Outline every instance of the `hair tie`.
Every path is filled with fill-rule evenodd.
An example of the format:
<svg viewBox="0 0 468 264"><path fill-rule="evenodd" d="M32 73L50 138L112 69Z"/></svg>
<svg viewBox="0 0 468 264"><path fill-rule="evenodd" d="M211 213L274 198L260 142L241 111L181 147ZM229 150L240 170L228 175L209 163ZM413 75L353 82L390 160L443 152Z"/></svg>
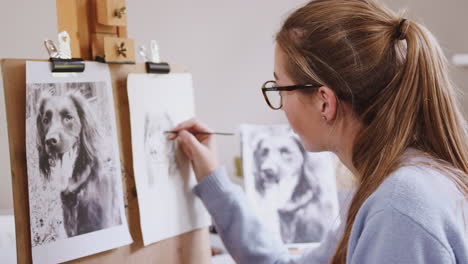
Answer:
<svg viewBox="0 0 468 264"><path fill-rule="evenodd" d="M408 26L406 22L408 21L406 19L402 19L397 27L396 32L396 36L394 37L398 40L402 40L406 39L406 35Z"/></svg>

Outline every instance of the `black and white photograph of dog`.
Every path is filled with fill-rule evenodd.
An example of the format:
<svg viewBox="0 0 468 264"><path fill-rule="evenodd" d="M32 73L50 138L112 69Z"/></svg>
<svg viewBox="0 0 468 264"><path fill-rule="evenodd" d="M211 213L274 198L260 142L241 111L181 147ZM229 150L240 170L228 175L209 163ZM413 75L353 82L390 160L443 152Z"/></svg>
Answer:
<svg viewBox="0 0 468 264"><path fill-rule="evenodd" d="M243 126L242 132L242 156L246 186L252 186L252 188L247 188L256 210L260 217L269 223L265 224L286 244L296 244L317 243L321 241L331 222L337 218L338 210L338 203L335 183L334 164L329 153L309 153L304 149L297 136L286 126Z"/></svg>
<svg viewBox="0 0 468 264"><path fill-rule="evenodd" d="M32 83L27 86L28 103L26 120L27 136L28 183L29 187L32 241L33 246L40 245L112 227L122 223L116 182L118 176L115 172L120 170L114 157L117 150L113 148L112 140L116 140L110 121L115 118L106 110L114 100L106 91L104 82L84 82L82 83Z"/></svg>

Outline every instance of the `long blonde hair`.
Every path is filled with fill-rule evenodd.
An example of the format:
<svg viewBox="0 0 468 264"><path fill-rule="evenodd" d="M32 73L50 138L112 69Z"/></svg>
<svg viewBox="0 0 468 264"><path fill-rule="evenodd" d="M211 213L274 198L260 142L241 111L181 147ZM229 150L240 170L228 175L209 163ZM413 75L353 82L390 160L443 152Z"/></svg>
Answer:
<svg viewBox="0 0 468 264"><path fill-rule="evenodd" d="M298 84L308 83L325 85L334 91L338 100L351 106L354 114L363 122L363 128L356 137L353 147L353 164L357 170L357 189L350 206L344 231L331 262L335 264L346 264L346 256L351 229L358 211L365 201L391 173L401 166L401 157L408 148L414 148L424 153L438 164L440 169L453 180L464 198L468 197L468 145L467 126L456 100L456 91L449 79L446 59L435 37L423 26L415 22L406 20L381 4L371 0L317 0L309 3L292 13L286 20L276 37L276 41L287 57L286 73Z"/></svg>

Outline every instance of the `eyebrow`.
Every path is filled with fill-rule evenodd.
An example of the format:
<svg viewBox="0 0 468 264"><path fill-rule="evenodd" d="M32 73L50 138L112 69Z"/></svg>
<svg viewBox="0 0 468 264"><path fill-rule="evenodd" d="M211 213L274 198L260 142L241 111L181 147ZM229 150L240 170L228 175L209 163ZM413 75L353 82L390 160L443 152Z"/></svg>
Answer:
<svg viewBox="0 0 468 264"><path fill-rule="evenodd" d="M64 115L69 114L69 110L67 109L62 109L60 112L61 115Z"/></svg>

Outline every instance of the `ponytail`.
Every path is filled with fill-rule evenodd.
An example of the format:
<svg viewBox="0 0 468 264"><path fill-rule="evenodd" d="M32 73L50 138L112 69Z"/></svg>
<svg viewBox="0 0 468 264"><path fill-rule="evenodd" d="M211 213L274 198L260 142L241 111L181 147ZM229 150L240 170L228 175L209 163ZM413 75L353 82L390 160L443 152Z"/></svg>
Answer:
<svg viewBox="0 0 468 264"><path fill-rule="evenodd" d="M372 0L319 0L310 2L289 16L277 36L277 43L286 54L288 59L286 67L289 75L295 82L320 83L329 87L336 93L339 101L347 103L352 107L354 114L363 122L363 128L356 137L353 147L353 164L357 171L357 189L350 206L343 234L339 242L331 263L336 264L345 264L348 244L353 223L360 208L365 201L391 173L403 165L403 155L408 148L413 148L434 161L435 166L451 178L464 197L468 197L468 139L466 122L456 101L456 91L448 76L447 62L435 37L422 25L399 17L384 6Z"/></svg>

